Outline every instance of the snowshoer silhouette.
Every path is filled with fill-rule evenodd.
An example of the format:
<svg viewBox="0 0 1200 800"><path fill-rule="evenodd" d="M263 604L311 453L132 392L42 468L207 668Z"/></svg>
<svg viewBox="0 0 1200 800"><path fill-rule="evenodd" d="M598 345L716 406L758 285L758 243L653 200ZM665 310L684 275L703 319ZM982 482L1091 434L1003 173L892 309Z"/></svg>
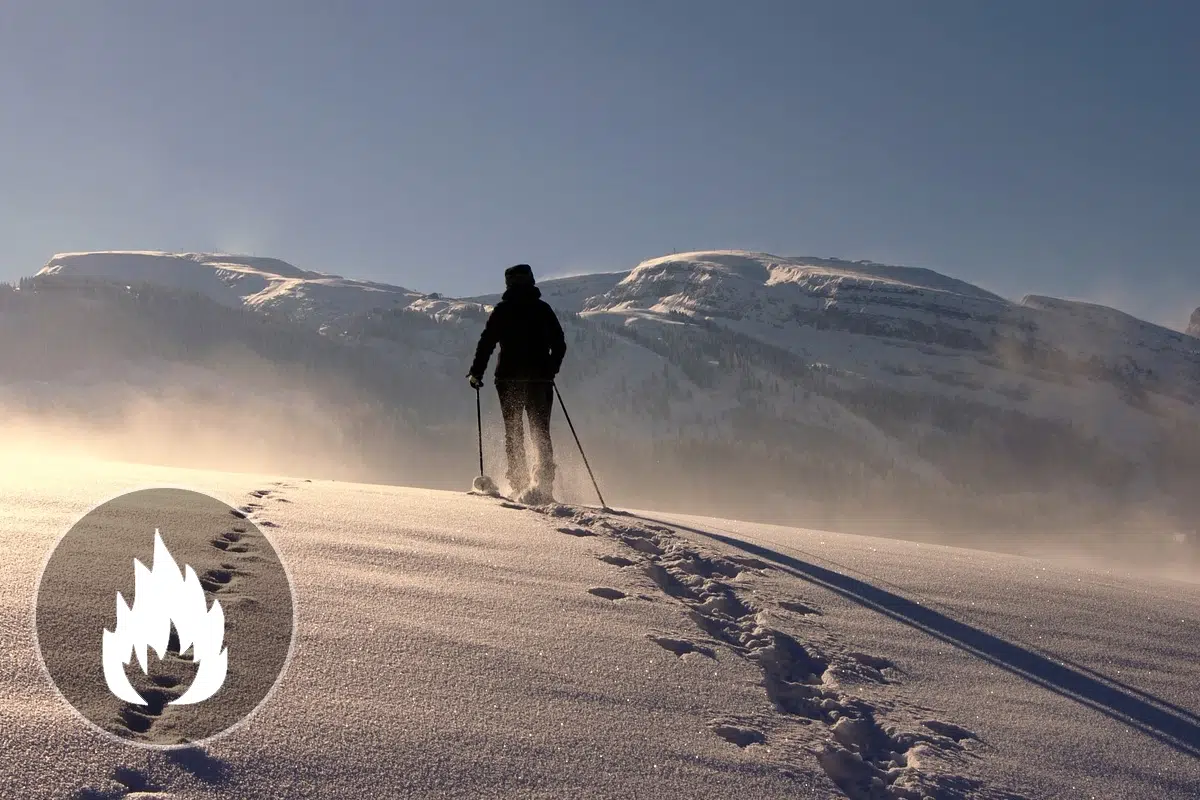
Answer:
<svg viewBox="0 0 1200 800"><path fill-rule="evenodd" d="M479 388L490 357L498 343L500 350L494 376L503 416L508 469L506 475L512 494L530 502L549 502L553 497L553 485L556 469L550 431L551 412L554 400L554 380L560 369L566 350L564 332L552 308L542 298L530 265L518 264L505 270L506 290L492 312L481 335L468 377L473 388ZM527 415L537 456L537 464L532 487L525 452L523 419Z"/></svg>

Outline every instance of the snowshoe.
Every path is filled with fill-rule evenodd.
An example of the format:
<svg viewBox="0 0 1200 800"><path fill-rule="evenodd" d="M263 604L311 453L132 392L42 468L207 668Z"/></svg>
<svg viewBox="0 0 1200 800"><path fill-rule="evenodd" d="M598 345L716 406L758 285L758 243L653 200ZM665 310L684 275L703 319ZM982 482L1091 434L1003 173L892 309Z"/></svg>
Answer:
<svg viewBox="0 0 1200 800"><path fill-rule="evenodd" d="M516 496L516 501L524 505L537 506L550 504L555 502L553 495L549 488L534 484Z"/></svg>

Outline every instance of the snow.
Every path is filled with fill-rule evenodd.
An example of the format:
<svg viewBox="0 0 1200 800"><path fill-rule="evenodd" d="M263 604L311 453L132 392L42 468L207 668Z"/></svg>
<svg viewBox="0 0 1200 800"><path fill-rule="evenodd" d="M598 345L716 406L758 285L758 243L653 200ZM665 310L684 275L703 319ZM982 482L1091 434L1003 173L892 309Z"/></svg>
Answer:
<svg viewBox="0 0 1200 800"><path fill-rule="evenodd" d="M994 301L1003 301L1000 297L965 282L954 279L924 268L885 265L873 262L810 257L785 257L749 251L728 250L724 251L702 251L674 254L644 261L630 273L626 280L634 284L649 274L668 274L681 268L690 273L700 272L715 276L757 281L767 284L805 283L821 279L844 279L892 284L901 287L926 289Z"/></svg>
<svg viewBox="0 0 1200 800"><path fill-rule="evenodd" d="M631 324L680 324L690 321L712 324L794 354L809 363L830 365L836 373L866 385L972 400L1046 419L1075 419L1088 434L1112 443L1119 452L1136 453L1153 445L1159 420L1142 408L1132 408L1123 386L1097 375L1148 376L1171 397L1200 399L1195 380L1200 364L1200 353L1187 336L1104 306L1032 295L1016 303L959 280L924 269L816 258L790 258L744 251L707 251L672 255L643 261L605 294L592 296L584 305L583 316ZM996 342L1025 342L1058 354L1077 374L1062 375L1013 362ZM834 427L845 432L863 428L843 414Z"/></svg>
<svg viewBox="0 0 1200 800"><path fill-rule="evenodd" d="M489 498L395 487L43 457L0 473L8 578L0 587L0 727L6 797L531 797L824 797L887 798L1192 797L1200 775L1199 586L1068 564L903 542L700 518L555 507L534 511ZM120 492L150 485L189 486L248 509L278 550L293 579L298 614L297 647L277 690L247 724L201 748L172 753L122 746L84 725L49 687L34 654L30 608L39 569L58 536L90 507Z"/></svg>
<svg viewBox="0 0 1200 800"><path fill-rule="evenodd" d="M557 310L564 313L579 313L591 298L603 295L611 291L629 272L611 272L594 274L554 277L537 280L542 293L542 297ZM493 306L501 298L501 292L466 299Z"/></svg>
<svg viewBox="0 0 1200 800"><path fill-rule="evenodd" d="M1143 477L1134 499L1154 508L1178 503L1155 484L1164 438L1200 424L1200 350L1196 339L1098 305L1031 295L1017 303L930 270L827 258L789 257L745 251L703 251L652 258L627 271L546 279L536 264L544 297L563 315L571 350L562 375L581 416L597 429L642 441L704 437L740 448L743 435L733 421L748 418L780 446L808 447L805 438L781 439L781 424L822 429L873 460L934 486L981 478L953 474L960 468L920 447L916 439L935 439L942 433L921 419L903 430L888 410L928 398L930 408L957 409L976 418L984 432L998 432L1014 419L1065 429L1079 442L1096 441ZM384 373L420 372L430 378L412 384L429 409L455 409L455 392L486 314L498 293L463 300L303 270L271 259L220 254L174 254L131 251L56 255L42 273L101 277L119 281L144 280L204 292L221 302L287 319L354 346L366 345ZM97 377L127 383L128 363L97 365ZM4 394L70 395L70 389L8 385ZM430 424L454 428L456 411ZM7 323L15 335L27 329L16 317Z"/></svg>
<svg viewBox="0 0 1200 800"><path fill-rule="evenodd" d="M382 308L406 307L427 296L397 286L303 270L277 259L221 254L178 254L150 251L109 251L57 254L39 271L38 275L60 275L130 282L147 282L187 291L198 292L226 305L252 307L262 311L287 315L295 320L328 323L346 315Z"/></svg>

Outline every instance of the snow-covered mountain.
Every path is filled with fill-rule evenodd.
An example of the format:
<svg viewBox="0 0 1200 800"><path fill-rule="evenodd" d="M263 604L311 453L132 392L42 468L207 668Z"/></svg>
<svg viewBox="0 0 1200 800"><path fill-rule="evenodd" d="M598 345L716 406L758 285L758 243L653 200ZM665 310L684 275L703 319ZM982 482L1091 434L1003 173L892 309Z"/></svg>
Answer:
<svg viewBox="0 0 1200 800"><path fill-rule="evenodd" d="M619 474L613 480L633 493L651 484L677 506L702 496L713 512L775 516L858 513L865 509L926 518L934 505L978 519L981 504L1009 522L1026 515L1042 519L1053 508L1080 524L1112 519L1111 507L1151 509L1156 524L1183 524L1195 503L1189 484L1200 469L1200 341L1103 306L1032 295L1015 302L931 270L820 258L787 258L741 250L674 254L642 262L630 271L542 280L543 294L563 316L571 349L561 382L597 453L593 460ZM459 300L299 269L279 260L224 255L110 252L57 255L26 288L37 289L88 281L197 293L215 304L317 333L357 365L355 375L396 376L387 383L373 377L372 407L392 403L420 413L419 428L465 439L467 410L459 385L494 294ZM261 349L272 359L288 348L275 344ZM226 324L232 331L248 326L239 318Z"/></svg>
<svg viewBox="0 0 1200 800"><path fill-rule="evenodd" d="M1194 409L1200 400L1200 341L1103 306L1031 295L1016 303L929 270L827 259L787 258L744 252L685 253L643 262L607 292L586 298L577 309L585 318L614 321L625 327L711 325L785 351L804 365L824 367L837 385L846 390L883 390L926 395L1044 418L1069 421L1087 436L1101 438L1126 455L1153 446L1164 407ZM571 278L552 283L557 294L570 297Z"/></svg>
<svg viewBox="0 0 1200 800"><path fill-rule="evenodd" d="M202 294L223 305L244 306L300 322L328 325L353 314L379 309L406 308L415 304L419 310L434 315L452 313L460 304L384 283L348 279L341 276L302 270L278 259L222 254L185 253L179 254L151 251L108 251L57 254L36 274L93 278L132 283L148 283Z"/></svg>
<svg viewBox="0 0 1200 800"><path fill-rule="evenodd" d="M1187 332L1190 335L1194 337L1200 338L1200 308L1197 308L1191 316Z"/></svg>

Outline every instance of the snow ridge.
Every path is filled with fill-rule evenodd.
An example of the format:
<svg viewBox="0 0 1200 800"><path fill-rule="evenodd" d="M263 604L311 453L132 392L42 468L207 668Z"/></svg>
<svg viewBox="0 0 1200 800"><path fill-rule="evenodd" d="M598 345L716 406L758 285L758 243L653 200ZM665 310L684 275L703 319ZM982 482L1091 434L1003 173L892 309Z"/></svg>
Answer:
<svg viewBox="0 0 1200 800"><path fill-rule="evenodd" d="M91 278L132 283L148 283L199 293L228 306L244 306L310 325L315 328L336 323L349 316L382 308L401 309L420 303L417 310L445 315L463 311L463 304L453 301L430 302L440 298L381 282L351 279L336 275L304 270L278 259L224 254L189 253L177 254L155 251L107 251L101 252L57 254L36 274Z"/></svg>

